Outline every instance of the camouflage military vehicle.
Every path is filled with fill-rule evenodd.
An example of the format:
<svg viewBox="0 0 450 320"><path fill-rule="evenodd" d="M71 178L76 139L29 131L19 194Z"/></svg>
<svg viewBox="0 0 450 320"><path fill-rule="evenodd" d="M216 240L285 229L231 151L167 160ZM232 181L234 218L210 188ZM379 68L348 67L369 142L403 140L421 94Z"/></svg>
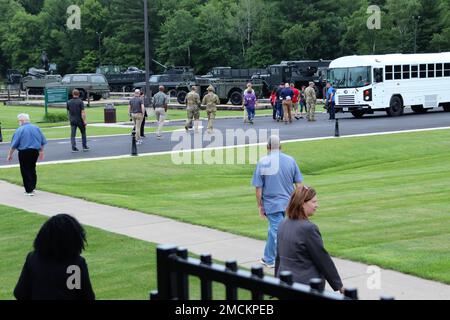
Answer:
<svg viewBox="0 0 450 320"><path fill-rule="evenodd" d="M94 101L100 100L102 97L105 98L109 97L109 85L104 75L102 74L68 74L63 77L61 81L47 84L45 88L67 88L69 94L69 98L71 98L71 93L74 89L78 89L80 92L80 97L82 100L86 100L88 96L92 97Z"/></svg>
<svg viewBox="0 0 450 320"><path fill-rule="evenodd" d="M23 90L27 90L29 94L34 95L43 95L45 87L48 83L60 82L62 78L61 75L48 74L46 70L34 68L30 68L27 73L25 77L23 77L22 82L22 86L21 84Z"/></svg>
<svg viewBox="0 0 450 320"><path fill-rule="evenodd" d="M190 90L189 88L193 85L197 86L199 94L202 97L207 94L207 89L210 84L215 88L215 92L219 97L221 104L226 104L230 101L234 105L242 105L243 93L248 82L246 79L226 79L203 77L196 77L193 81L187 82L177 87L177 101L181 104L185 104L185 97ZM258 79L251 81L257 97L262 97L263 82Z"/></svg>
<svg viewBox="0 0 450 320"><path fill-rule="evenodd" d="M172 67L166 67L167 69L161 74L152 75L149 79L150 90L153 94L157 92L159 86L163 85L171 97L176 97L178 93L177 88L184 83L191 81L195 78L195 76L192 68L185 66L174 66ZM143 82L135 83L133 87L144 90L145 88L145 81Z"/></svg>
<svg viewBox="0 0 450 320"><path fill-rule="evenodd" d="M96 74L103 74L106 78L108 82L110 87L110 91L115 92L120 92L124 91L129 92L133 91L134 87L134 83L141 82L145 82L145 71L139 69L135 67L129 67L124 72L120 66L110 65L104 65L106 66L101 66L96 69Z"/></svg>

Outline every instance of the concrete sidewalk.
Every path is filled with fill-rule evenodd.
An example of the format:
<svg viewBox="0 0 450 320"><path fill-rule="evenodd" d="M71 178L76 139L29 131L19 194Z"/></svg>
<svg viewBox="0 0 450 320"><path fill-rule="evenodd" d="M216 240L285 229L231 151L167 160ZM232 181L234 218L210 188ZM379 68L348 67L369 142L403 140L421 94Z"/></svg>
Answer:
<svg viewBox="0 0 450 320"><path fill-rule="evenodd" d="M198 254L209 253L216 259L223 261L236 259L241 266L248 267L257 264L263 252L265 242L212 229L179 222L166 218L94 203L78 199L40 191L33 197L24 196L23 188L0 180L0 204L18 208L43 215L50 216L60 213L67 213L77 218L82 224L153 243L164 244L170 243L187 248L190 252ZM368 273L368 265L340 259L333 258L342 279L345 287L354 287L358 289L360 299L378 299L380 295L384 294L393 296L397 299L450 299L450 286L437 282L426 280L389 270L381 270L381 289L368 289L367 282L371 274ZM274 269L266 269L267 273L272 273ZM255 220L259 218L255 211Z"/></svg>

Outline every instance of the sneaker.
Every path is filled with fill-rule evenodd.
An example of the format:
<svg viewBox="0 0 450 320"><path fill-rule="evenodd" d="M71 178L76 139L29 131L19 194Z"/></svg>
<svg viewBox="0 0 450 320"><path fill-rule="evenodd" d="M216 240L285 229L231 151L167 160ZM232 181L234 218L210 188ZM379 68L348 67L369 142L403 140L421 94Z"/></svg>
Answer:
<svg viewBox="0 0 450 320"><path fill-rule="evenodd" d="M262 257L259 262L264 266L268 268L274 268L275 266L275 264L274 263L270 264L269 264L266 262L265 261Z"/></svg>
<svg viewBox="0 0 450 320"><path fill-rule="evenodd" d="M27 196L33 196L36 194L33 192L29 192L31 193L25 192L24 195Z"/></svg>
<svg viewBox="0 0 450 320"><path fill-rule="evenodd" d="M84 146L83 148L83 152L86 152L90 150L91 149L87 146Z"/></svg>
<svg viewBox="0 0 450 320"><path fill-rule="evenodd" d="M137 140L139 141L136 141L136 145L141 145L143 142L141 140Z"/></svg>
<svg viewBox="0 0 450 320"><path fill-rule="evenodd" d="M80 152L79 151L79 149L75 147L72 148L72 153Z"/></svg>

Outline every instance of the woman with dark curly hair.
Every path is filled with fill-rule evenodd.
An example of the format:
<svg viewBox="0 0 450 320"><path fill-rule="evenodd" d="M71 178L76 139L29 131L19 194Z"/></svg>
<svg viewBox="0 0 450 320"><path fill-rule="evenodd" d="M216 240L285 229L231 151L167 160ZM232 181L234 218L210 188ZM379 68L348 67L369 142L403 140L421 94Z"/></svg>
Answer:
<svg viewBox="0 0 450 320"><path fill-rule="evenodd" d="M14 296L19 300L94 300L95 296L91 284L87 265L85 259L80 255L85 248L86 240L86 232L76 219L66 214L59 214L52 217L43 224L34 241L34 250L28 254L19 279L14 291Z"/></svg>
<svg viewBox="0 0 450 320"><path fill-rule="evenodd" d="M313 188L306 186L295 189L292 195L286 211L287 218L280 223L277 238L277 255L275 263L276 276L283 271L290 271L293 275L293 281L299 283L308 284L312 278L326 279L332 288L336 291L343 293L344 289L341 279L335 266L324 246L318 227L308 219L315 213L318 206L316 192ZM322 291L325 286L324 281L321 289Z"/></svg>

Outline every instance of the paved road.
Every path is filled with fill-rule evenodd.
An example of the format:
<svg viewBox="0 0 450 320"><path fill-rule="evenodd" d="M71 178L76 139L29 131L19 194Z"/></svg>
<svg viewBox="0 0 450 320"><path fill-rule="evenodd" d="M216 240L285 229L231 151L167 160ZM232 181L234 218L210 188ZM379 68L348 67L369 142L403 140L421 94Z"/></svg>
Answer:
<svg viewBox="0 0 450 320"><path fill-rule="evenodd" d="M355 119L349 114L338 114L341 135L347 135L429 128L450 126L450 113L439 110L425 114L415 114L407 111L404 116L391 118L382 114L368 115L361 119ZM335 131L335 123L327 120L328 114L317 114L317 122L308 122L304 119L296 120L290 125L274 122L271 117L257 117L254 125L244 124L241 119L224 119L216 120L216 129L220 130L225 138L227 129L244 129L253 128L257 130L264 129L278 129L282 140L298 139L333 136ZM74 160L79 159L129 155L131 151L131 136L124 135L89 139L88 143L92 150L85 153L81 152L74 154L70 152L70 139L50 140L46 148L46 161ZM186 137L186 133L179 133L179 137L175 137L170 133L165 133L163 140L157 140L154 134L150 134L138 148L138 153L148 153L170 151L176 146L180 144L180 136ZM11 163L6 162L6 155L9 147L9 143L1 143L0 148L0 167L10 164L17 164L17 154ZM183 125L184 121L171 121L170 126ZM198 148L199 144L194 144L193 134L191 131L191 148ZM209 146L212 142L202 141L203 147ZM207 122L202 120L202 125L206 128ZM239 143L236 138L234 144ZM226 144L233 144L228 140ZM176 138L173 142L171 138ZM151 126L156 125L152 122Z"/></svg>

